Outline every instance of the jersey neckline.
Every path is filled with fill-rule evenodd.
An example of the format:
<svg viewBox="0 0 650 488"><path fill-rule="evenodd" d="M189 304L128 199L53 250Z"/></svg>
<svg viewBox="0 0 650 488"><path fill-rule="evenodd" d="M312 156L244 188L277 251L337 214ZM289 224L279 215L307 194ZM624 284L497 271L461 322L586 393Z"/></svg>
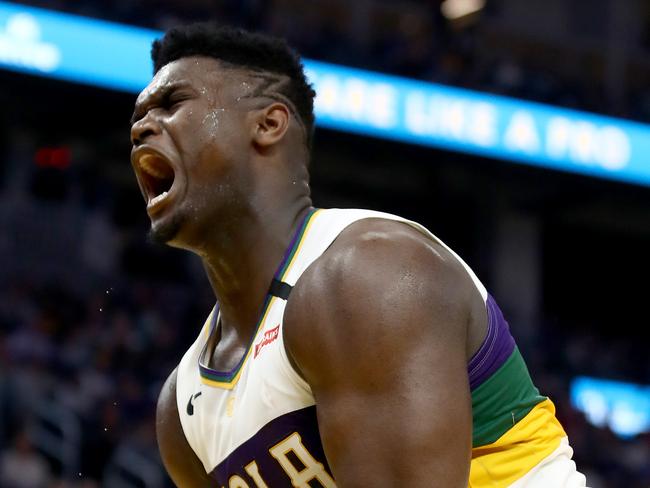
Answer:
<svg viewBox="0 0 650 488"><path fill-rule="evenodd" d="M253 334L242 357L236 366L229 371L218 371L208 367L204 359L206 355L210 338L216 333L219 326L219 319L220 315L218 302L214 307L207 340L203 346L198 359L199 370L202 383L210 386L228 389L233 389L240 377L244 365L250 354L254 342L262 325L265 321L272 304L278 298L270 293L267 293ZM294 233L279 265L274 275L274 280L283 281L294 263L305 240L306 235L314 220L313 217L321 210L317 209L310 209L304 217Z"/></svg>

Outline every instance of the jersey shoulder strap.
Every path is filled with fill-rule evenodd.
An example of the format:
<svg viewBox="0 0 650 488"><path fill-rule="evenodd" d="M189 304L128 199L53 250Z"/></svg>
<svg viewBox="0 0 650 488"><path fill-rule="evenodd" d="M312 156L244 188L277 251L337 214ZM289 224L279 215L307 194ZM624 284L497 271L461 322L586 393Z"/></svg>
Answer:
<svg viewBox="0 0 650 488"><path fill-rule="evenodd" d="M295 261L282 278L282 282L293 287L306 269L327 250L332 243L344 229L353 223L364 218L370 218L381 215L381 213L368 210L331 208L317 210L310 223L310 228L304 239L300 244Z"/></svg>
<svg viewBox="0 0 650 488"><path fill-rule="evenodd" d="M377 211L361 209L343 209L334 208L323 210L318 210L313 219L312 228L302 243L297 260L287 272L282 281L291 287L295 285L302 274L312 263L322 255L343 230L356 221L369 218L377 218L401 222L410 225L445 248L462 265L469 275L485 301L487 297L487 291L470 267L451 249L443 242L422 225L404 218L391 214Z"/></svg>

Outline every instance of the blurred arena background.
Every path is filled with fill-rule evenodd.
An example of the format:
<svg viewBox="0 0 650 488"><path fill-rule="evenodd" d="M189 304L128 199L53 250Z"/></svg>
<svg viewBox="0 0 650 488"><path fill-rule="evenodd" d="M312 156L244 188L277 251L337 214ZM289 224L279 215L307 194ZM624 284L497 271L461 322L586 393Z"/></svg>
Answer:
<svg viewBox="0 0 650 488"><path fill-rule="evenodd" d="M129 121L135 96L152 74L147 49L158 32L182 22L210 19L285 36L307 59L306 65L319 94L312 182L316 206L359 206L389 211L422 222L466 259L502 305L539 389L553 398L575 449L575 459L592 488L650 487L650 322L649 318L650 180L650 4L645 0L430 0L311 0L117 0L34 0L0 5L0 486L8 488L73 487L171 487L161 468L155 443L153 413L159 387L197 332L213 302L199 262L186 254L147 244L148 219L129 164Z"/></svg>

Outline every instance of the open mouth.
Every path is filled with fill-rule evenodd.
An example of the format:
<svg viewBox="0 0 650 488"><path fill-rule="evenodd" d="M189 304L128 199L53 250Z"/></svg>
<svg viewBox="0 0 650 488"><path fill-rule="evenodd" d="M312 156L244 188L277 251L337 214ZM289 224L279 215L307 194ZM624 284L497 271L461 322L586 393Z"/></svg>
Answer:
<svg viewBox="0 0 650 488"><path fill-rule="evenodd" d="M147 197L148 207L151 207L164 199L172 187L175 175L173 167L162 157L158 155L150 153L146 153L139 158L138 163L140 170L142 185Z"/></svg>

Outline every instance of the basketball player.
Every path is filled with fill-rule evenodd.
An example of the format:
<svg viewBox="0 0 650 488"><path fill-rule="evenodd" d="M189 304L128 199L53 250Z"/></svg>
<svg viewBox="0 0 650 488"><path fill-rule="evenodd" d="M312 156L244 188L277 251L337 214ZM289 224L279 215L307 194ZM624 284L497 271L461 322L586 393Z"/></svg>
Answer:
<svg viewBox="0 0 650 488"><path fill-rule="evenodd" d="M177 486L246 488L313 487L576 487L586 485L571 459L572 451L550 400L537 392L497 304L465 263L424 227L396 216L366 210L313 208L310 197L308 168L314 123L312 91L298 57L283 41L241 31L200 24L173 29L153 45L154 78L137 99L132 124L132 162L151 222L151 235L157 240L200 255L217 302L193 343L163 387L157 409L157 435L163 462Z"/></svg>

